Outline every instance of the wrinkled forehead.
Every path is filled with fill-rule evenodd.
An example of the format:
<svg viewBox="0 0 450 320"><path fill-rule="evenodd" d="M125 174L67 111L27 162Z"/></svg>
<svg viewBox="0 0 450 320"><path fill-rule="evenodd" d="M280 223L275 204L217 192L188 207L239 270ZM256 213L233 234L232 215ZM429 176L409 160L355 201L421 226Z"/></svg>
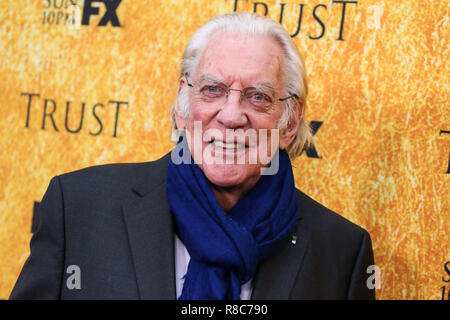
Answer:
<svg viewBox="0 0 450 320"><path fill-rule="evenodd" d="M238 35L219 31L212 35L201 56L194 76L198 80L205 78L210 78L224 83L229 85L237 83L244 85L251 83L261 83L270 84L275 87L282 86L282 69L284 56L280 45L276 40L269 36L255 35Z"/></svg>

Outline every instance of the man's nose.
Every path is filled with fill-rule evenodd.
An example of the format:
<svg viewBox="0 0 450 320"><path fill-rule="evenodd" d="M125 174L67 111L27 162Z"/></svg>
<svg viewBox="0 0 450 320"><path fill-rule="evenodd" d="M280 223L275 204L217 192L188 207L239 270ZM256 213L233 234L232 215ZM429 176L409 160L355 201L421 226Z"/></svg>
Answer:
<svg viewBox="0 0 450 320"><path fill-rule="evenodd" d="M217 115L217 120L227 128L239 128L245 126L248 120L243 108L241 96L241 91L237 90L230 90L226 101Z"/></svg>

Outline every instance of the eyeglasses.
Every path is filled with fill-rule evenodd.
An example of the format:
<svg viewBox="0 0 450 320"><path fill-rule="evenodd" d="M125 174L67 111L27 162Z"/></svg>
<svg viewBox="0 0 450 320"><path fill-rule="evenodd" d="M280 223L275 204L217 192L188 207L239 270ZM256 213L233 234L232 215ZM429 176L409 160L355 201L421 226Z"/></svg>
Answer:
<svg viewBox="0 0 450 320"><path fill-rule="evenodd" d="M292 98L298 99L298 95L292 94L287 97L274 99L270 93L262 89L253 87L249 87L242 90L231 88L224 84L216 81L210 81L198 87L198 93L204 101L211 102L225 103L231 91L236 91L240 92L240 101L261 110L267 110L273 105L275 101L285 101ZM194 85L189 82L188 77L188 73L185 73L186 82L188 86L195 89Z"/></svg>

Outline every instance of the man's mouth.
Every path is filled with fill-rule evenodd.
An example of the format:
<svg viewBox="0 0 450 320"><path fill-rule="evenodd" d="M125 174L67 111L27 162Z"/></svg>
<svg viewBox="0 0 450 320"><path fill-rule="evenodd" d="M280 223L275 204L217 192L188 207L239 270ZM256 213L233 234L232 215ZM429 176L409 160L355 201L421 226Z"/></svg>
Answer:
<svg viewBox="0 0 450 320"><path fill-rule="evenodd" d="M226 142L218 140L213 140L211 143L213 147L218 148L234 150L234 149L239 150L244 149L247 147L244 143L232 142Z"/></svg>

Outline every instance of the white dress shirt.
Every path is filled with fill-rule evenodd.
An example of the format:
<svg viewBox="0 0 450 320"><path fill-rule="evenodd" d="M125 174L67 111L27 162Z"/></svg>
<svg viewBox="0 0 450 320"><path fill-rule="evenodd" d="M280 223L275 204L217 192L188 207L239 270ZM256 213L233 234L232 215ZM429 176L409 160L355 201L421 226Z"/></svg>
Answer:
<svg viewBox="0 0 450 320"><path fill-rule="evenodd" d="M183 278L187 271L187 268L190 260L190 256L185 246L175 233L175 266L176 284L176 288L177 300L181 296L184 280ZM252 287L251 280L241 286L241 291L240 296L241 300L250 300L252 291Z"/></svg>

